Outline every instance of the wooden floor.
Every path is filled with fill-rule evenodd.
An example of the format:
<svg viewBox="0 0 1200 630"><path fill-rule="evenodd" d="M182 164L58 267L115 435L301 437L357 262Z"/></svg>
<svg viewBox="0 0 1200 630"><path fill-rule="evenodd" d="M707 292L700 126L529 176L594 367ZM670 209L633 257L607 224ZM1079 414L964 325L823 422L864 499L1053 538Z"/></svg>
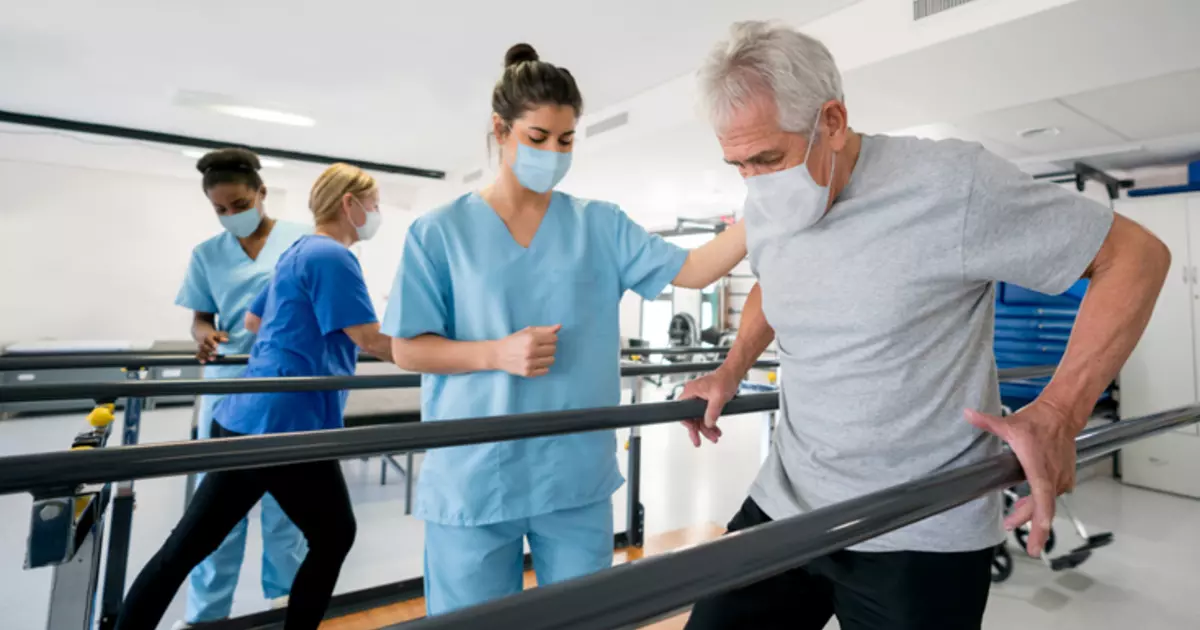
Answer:
<svg viewBox="0 0 1200 630"><path fill-rule="evenodd" d="M408 601L328 620L321 624L321 630L373 630L416 619L424 616L424 602L423 598ZM613 564L620 564L641 558L689 547L714 539L725 533L721 527L711 524L677 530L646 538L643 549L630 549L618 551L615 555ZM682 630L686 621L686 615L681 615L646 627L655 630ZM525 573L525 588L535 587L537 583L532 572Z"/></svg>

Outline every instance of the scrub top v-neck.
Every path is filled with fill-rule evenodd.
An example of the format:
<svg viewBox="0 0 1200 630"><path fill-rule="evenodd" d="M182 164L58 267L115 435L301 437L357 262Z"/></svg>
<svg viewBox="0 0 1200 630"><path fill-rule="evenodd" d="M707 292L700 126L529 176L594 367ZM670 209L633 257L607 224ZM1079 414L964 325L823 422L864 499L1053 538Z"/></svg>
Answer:
<svg viewBox="0 0 1200 630"><path fill-rule="evenodd" d="M251 303L267 285L281 255L299 238L312 232L313 226L277 219L257 257L251 260L236 237L228 232L223 232L197 245L193 250L191 260L182 286L176 299L177 305L196 311L216 314L216 328L228 334L229 341L220 347L221 354L245 354L251 350L255 338L244 326L244 317ZM206 366L205 377L237 377L245 366Z"/></svg>
<svg viewBox="0 0 1200 630"><path fill-rule="evenodd" d="M422 418L429 421L610 406L620 403L619 350L619 301L627 289L652 300L679 272L688 253L645 231L613 204L580 199L556 191L528 248L520 245L494 210L475 192L416 220L409 230L383 324L383 333L404 339L431 334L462 341L497 340L531 326L561 325L555 363L544 377L526 378L495 371L422 377ZM611 431L439 449L428 453L419 478L415 514L423 519L449 525L483 525L573 508L608 498L623 482L617 468L615 434Z"/></svg>

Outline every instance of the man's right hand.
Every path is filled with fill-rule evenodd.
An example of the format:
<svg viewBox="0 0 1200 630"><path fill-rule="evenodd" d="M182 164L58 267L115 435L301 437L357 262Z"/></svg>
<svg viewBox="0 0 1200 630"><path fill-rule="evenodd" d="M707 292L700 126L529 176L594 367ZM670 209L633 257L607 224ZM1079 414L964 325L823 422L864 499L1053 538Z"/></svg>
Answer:
<svg viewBox="0 0 1200 630"><path fill-rule="evenodd" d="M196 358L202 364L206 363L214 358L218 356L220 344L228 342L228 335L224 332L215 330L208 333L199 343Z"/></svg>
<svg viewBox="0 0 1200 630"><path fill-rule="evenodd" d="M527 327L497 342L495 362L498 369L514 375L526 377L538 377L548 373L550 366L554 363L560 325Z"/></svg>
<svg viewBox="0 0 1200 630"><path fill-rule="evenodd" d="M741 379L731 375L721 369L689 382L685 386L680 400L698 399L707 400L707 406L704 418L686 420L681 423L688 429L690 439L695 447L701 446L701 436L716 444L723 432L716 426L724 406L736 395Z"/></svg>

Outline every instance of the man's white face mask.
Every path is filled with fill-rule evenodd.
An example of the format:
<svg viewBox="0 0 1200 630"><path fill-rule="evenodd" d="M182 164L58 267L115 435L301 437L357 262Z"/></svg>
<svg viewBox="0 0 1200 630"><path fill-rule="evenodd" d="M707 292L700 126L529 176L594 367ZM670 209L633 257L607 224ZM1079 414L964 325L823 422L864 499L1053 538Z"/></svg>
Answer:
<svg viewBox="0 0 1200 630"><path fill-rule="evenodd" d="M750 177L745 180L748 192L744 206L744 214L748 231L757 228L783 235L791 235L807 229L818 222L826 213L830 196L830 187L817 185L806 165L817 136L822 108L819 112L808 141L804 162L797 166L772 173ZM836 161L836 154L831 154L830 184L832 183Z"/></svg>

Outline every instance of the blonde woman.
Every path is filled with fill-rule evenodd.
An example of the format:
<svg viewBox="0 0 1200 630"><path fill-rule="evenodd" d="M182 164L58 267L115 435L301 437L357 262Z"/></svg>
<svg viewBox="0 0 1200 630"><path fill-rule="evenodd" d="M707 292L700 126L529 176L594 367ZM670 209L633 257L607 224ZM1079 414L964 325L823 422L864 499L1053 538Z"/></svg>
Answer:
<svg viewBox="0 0 1200 630"><path fill-rule="evenodd" d="M270 284L250 308L246 328L258 331L245 377L338 376L354 374L359 348L390 362L390 338L382 335L357 261L347 247L374 234L380 225L377 184L369 175L350 165L334 164L315 183L309 200L316 224L315 234L301 238L281 256ZM129 591L116 627L121 630L155 629L187 573L211 553L257 501L268 491L303 533L310 549L293 582L285 626L287 630L316 629L321 621L344 560L355 538L356 524L345 483L337 460L206 474L184 516L160 550L142 570ZM214 412L213 438L342 428L346 392L315 392L239 394L224 398Z"/></svg>

